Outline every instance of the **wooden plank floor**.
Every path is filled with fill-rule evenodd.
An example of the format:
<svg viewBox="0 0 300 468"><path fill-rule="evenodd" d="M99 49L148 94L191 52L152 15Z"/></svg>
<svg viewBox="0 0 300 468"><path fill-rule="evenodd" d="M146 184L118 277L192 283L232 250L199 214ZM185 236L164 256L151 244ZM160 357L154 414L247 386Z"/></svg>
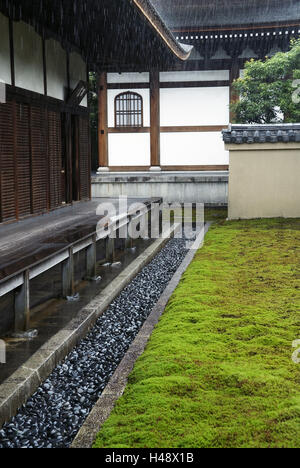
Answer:
<svg viewBox="0 0 300 468"><path fill-rule="evenodd" d="M90 201L77 203L72 206L67 206L47 214L31 218L7 225L0 225L0 282L5 279L63 249L94 231L97 224L101 217L96 215L97 206L102 202L110 202L114 204L118 213L118 199L106 198L105 199L97 198ZM151 203L151 200L142 199L128 199L128 205L137 201L141 201L147 204Z"/></svg>

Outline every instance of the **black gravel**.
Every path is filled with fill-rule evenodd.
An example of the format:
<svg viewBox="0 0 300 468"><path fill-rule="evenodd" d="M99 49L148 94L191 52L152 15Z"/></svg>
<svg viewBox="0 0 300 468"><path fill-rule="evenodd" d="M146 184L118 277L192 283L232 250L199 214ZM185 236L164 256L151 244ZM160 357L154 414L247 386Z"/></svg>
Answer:
<svg viewBox="0 0 300 468"><path fill-rule="evenodd" d="M168 243L149 265L147 265L113 302L104 314L100 317L91 331L74 349L61 364L56 367L50 376L39 388L9 423L5 424L0 432L0 448L68 448L90 412L148 316L187 253L185 239L172 239Z"/></svg>

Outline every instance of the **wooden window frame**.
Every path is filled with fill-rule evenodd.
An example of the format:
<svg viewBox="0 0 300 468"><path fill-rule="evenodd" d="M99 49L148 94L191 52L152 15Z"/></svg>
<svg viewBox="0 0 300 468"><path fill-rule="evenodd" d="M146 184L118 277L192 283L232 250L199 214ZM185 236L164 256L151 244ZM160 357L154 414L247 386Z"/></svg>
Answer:
<svg viewBox="0 0 300 468"><path fill-rule="evenodd" d="M143 128L144 126L144 108L143 97L139 94L135 92L130 91L126 91L119 94L115 97L114 104L115 124L115 128L120 129L128 128L132 129ZM140 102L140 109L137 109L136 113L130 109L128 109L128 105L126 105L127 109L119 110L117 106L118 102L122 102L120 98L124 96L128 96L128 98L123 100L125 104L129 102L135 101ZM118 124L118 118L120 119L121 116L123 116L125 121L126 121L126 125L122 125ZM132 121L134 116L137 116L138 124L136 124ZM135 99L129 99L134 95ZM128 119L130 123L128 125Z"/></svg>

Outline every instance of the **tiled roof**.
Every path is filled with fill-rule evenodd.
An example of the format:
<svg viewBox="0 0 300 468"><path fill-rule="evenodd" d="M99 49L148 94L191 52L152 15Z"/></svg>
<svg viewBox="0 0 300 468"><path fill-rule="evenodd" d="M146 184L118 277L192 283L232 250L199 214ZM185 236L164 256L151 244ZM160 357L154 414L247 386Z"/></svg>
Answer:
<svg viewBox="0 0 300 468"><path fill-rule="evenodd" d="M151 0L152 4L156 7L160 15L170 28L177 31L178 29L187 31L193 28L218 27L231 26L252 25L274 23L279 23L288 21L293 22L300 19L300 5L299 0L209 0Z"/></svg>
<svg viewBox="0 0 300 468"><path fill-rule="evenodd" d="M230 125L228 129L223 131L223 139L226 144L250 144L259 143L300 142L300 124L293 124L259 125L253 124L251 125Z"/></svg>

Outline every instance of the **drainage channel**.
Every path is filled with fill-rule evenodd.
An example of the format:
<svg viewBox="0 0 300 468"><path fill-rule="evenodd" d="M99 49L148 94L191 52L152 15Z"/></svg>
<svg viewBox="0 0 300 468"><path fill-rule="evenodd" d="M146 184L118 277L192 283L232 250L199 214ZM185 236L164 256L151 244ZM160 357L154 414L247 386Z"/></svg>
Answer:
<svg viewBox="0 0 300 468"><path fill-rule="evenodd" d="M60 330L61 330L95 297L102 291L152 244L152 239L137 239L134 244L134 247L123 250L116 250L115 255L115 265L99 263L97 267L97 276L102 279L99 281L86 281L81 279L76 285L76 291L79 293L78 300L69 302L62 299L52 299L47 302L42 302L40 306L32 309L29 329L38 330L38 335L33 339L25 340L21 338L13 337L1 337L6 343L6 364L0 366L0 385L8 378L33 355L40 348L53 336ZM41 276L35 286L35 295L39 295L44 300L43 296L48 291L54 288L54 284L59 282L57 268L54 271L50 270L47 275Z"/></svg>
<svg viewBox="0 0 300 468"><path fill-rule="evenodd" d="M0 431L0 448L68 448L105 388L110 379L156 303L165 289L188 252L185 240L175 238L170 240L148 265L144 267L141 271L119 295L99 318L93 328L55 369L10 422L6 423Z"/></svg>

